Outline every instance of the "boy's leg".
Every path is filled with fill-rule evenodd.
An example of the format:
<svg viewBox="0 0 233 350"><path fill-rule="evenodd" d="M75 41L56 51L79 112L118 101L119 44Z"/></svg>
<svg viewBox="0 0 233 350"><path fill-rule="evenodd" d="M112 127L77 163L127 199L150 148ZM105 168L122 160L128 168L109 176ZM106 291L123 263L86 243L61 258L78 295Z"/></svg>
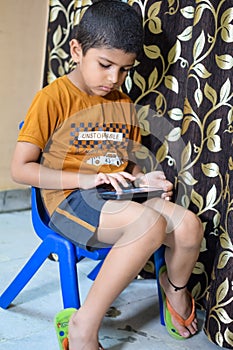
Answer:
<svg viewBox="0 0 233 350"><path fill-rule="evenodd" d="M197 216L190 211L182 207L168 201L164 201L159 199L152 199L144 204L147 205L161 213L166 218L168 223L166 239L165 238L164 244L166 245L165 256L167 271L161 276L160 281L166 295L173 309L184 319L186 319L190 316L192 308L191 299L186 288L176 291L172 284L178 287L182 287L187 284L196 262L200 251L200 247L203 236L203 228L201 223ZM178 321L172 317L173 324L182 336L187 337L197 332L197 320L195 319L188 328L181 326ZM168 277L171 282L168 281Z"/></svg>
<svg viewBox="0 0 233 350"><path fill-rule="evenodd" d="M84 303L77 313L72 316L69 326L69 338L70 350L83 349L96 350L98 347L98 333L101 322L106 312L114 300L121 292L135 277L145 264L148 259L159 246L163 243L165 236L166 222L164 218L152 209L143 206L134 202L127 202L116 201L106 204L101 214L100 223L97 236L99 240L108 243L112 243L116 242L105 260L103 265L97 277L92 286Z"/></svg>

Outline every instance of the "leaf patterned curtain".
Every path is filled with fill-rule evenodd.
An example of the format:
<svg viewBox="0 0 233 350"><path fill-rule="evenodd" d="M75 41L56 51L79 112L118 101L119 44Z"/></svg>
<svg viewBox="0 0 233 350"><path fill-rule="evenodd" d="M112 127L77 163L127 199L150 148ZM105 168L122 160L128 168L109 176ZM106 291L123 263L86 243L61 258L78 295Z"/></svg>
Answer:
<svg viewBox="0 0 233 350"><path fill-rule="evenodd" d="M73 67L73 63L70 57L69 50L69 44L71 32L74 26L79 23L80 18L86 9L93 1L85 0L50 0L48 29L47 38L46 52L44 72L43 85L44 86L48 84L58 77L68 73Z"/></svg>
<svg viewBox="0 0 233 350"><path fill-rule="evenodd" d="M233 128L233 7L232 0L165 0L161 1L149 0L129 0L128 2L141 14L145 33L144 49L131 73L127 78L123 90L129 94L137 108L146 152L138 153L138 158L150 170L162 167L168 178L175 183L175 201L196 213L202 220L205 230L205 234L199 258L188 285L199 307L206 310L206 320L203 328L209 339L221 347L233 349L233 267L233 142L232 138ZM46 59L44 74L44 86L57 77L66 73L73 67L69 54L69 44L70 32L74 24L78 23L83 12L93 1L50 0L50 7Z"/></svg>

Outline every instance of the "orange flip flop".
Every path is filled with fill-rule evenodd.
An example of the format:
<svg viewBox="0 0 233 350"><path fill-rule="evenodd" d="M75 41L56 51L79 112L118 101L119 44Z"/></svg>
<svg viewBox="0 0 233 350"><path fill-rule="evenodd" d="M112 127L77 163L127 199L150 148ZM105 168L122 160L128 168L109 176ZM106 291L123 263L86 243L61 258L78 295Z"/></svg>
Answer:
<svg viewBox="0 0 233 350"><path fill-rule="evenodd" d="M195 318L196 313L195 312L195 302L194 298L190 295L192 302L192 310L190 315L187 319L183 319L172 307L168 299L166 297L166 306L164 312L165 324L169 334L176 339L186 339L186 337L181 336L177 330L173 325L171 317L173 316L180 325L187 328L187 327L191 325L191 324Z"/></svg>
<svg viewBox="0 0 233 350"><path fill-rule="evenodd" d="M187 338L180 335L178 331L174 326L172 320L172 316L175 318L180 325L186 327L186 328L191 325L191 324L195 318L196 314L195 305L195 301L191 294L189 292L192 303L192 310L190 315L186 320L184 319L174 310L166 296L161 286L160 286L162 298L163 298L163 306L164 320L166 328L169 334L174 338L180 340L187 339ZM165 265L161 267L159 272L159 276L164 272L166 271L166 267ZM169 281L173 286L176 290L182 289L186 287L177 287L172 284L170 280Z"/></svg>

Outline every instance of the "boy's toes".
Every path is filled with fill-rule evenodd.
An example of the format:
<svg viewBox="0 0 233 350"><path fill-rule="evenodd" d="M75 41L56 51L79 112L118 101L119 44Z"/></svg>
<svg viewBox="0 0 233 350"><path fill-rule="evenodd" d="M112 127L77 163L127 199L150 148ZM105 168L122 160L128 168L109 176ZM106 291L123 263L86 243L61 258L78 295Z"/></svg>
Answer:
<svg viewBox="0 0 233 350"><path fill-rule="evenodd" d="M197 319L195 318L193 322L191 323L189 327L187 327L190 333L193 335L196 333L197 333L198 329Z"/></svg>
<svg viewBox="0 0 233 350"><path fill-rule="evenodd" d="M176 319L173 319L173 323L179 334L185 338L189 338L192 335L196 334L198 330L197 324L197 320L195 319L190 325L186 327L181 325Z"/></svg>
<svg viewBox="0 0 233 350"><path fill-rule="evenodd" d="M173 324L177 331L181 336L185 338L189 338L191 335L196 334L194 333L196 332L192 333L194 330L191 326L190 324L189 329L183 326L178 322L174 319L172 319Z"/></svg>

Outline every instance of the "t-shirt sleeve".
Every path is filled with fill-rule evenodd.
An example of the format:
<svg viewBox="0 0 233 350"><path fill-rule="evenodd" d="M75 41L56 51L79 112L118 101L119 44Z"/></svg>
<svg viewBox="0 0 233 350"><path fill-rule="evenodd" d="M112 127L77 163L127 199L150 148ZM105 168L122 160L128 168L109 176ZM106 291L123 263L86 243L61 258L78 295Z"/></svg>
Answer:
<svg viewBox="0 0 233 350"><path fill-rule="evenodd" d="M28 111L22 127L19 133L18 137L18 141L24 142L28 142L36 145L43 150L46 144L57 125L57 117L58 113L57 109L57 105L53 99L42 90L36 94Z"/></svg>

